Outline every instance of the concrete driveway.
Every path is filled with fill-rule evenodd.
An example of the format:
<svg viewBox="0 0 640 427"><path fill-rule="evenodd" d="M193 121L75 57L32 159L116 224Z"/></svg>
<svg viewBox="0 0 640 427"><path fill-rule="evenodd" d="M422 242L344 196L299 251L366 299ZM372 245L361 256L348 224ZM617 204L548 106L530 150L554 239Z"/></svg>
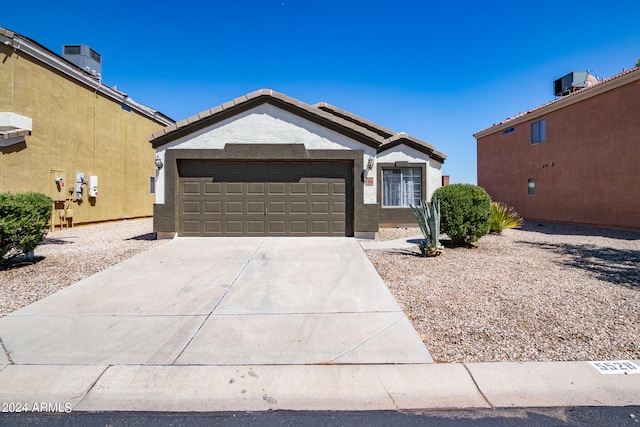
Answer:
<svg viewBox="0 0 640 427"><path fill-rule="evenodd" d="M345 238L177 238L67 288L51 296L0 319L0 337L6 350L0 353L0 363L52 365L295 365L318 364L422 364L432 362L431 356L355 239Z"/></svg>

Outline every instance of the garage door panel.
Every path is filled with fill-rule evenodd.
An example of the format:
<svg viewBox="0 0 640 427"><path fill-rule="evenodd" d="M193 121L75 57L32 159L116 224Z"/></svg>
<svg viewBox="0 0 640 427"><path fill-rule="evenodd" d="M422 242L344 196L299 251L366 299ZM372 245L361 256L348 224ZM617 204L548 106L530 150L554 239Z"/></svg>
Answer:
<svg viewBox="0 0 640 427"><path fill-rule="evenodd" d="M311 195L328 195L329 193L329 184L325 182L321 183L315 182L311 184Z"/></svg>
<svg viewBox="0 0 640 427"><path fill-rule="evenodd" d="M188 220L183 220L182 224L184 233L193 234L200 234L200 221Z"/></svg>
<svg viewBox="0 0 640 427"><path fill-rule="evenodd" d="M218 201L208 201L204 202L204 213L207 214L221 214L222 212L222 202Z"/></svg>
<svg viewBox="0 0 640 427"><path fill-rule="evenodd" d="M268 214L272 214L281 215L287 214L286 203L283 201L271 201L268 205Z"/></svg>
<svg viewBox="0 0 640 427"><path fill-rule="evenodd" d="M265 193L265 183L252 182L248 182L248 194L251 195L264 195Z"/></svg>
<svg viewBox="0 0 640 427"><path fill-rule="evenodd" d="M311 221L311 233L316 234L328 234L329 230L329 225L327 221Z"/></svg>
<svg viewBox="0 0 640 427"><path fill-rule="evenodd" d="M243 232L243 221L239 220L228 220L226 221L225 222L225 231L228 233L235 233L242 234Z"/></svg>
<svg viewBox="0 0 640 427"><path fill-rule="evenodd" d="M285 195L286 193L286 183L282 182L271 182L267 184L268 186L268 195Z"/></svg>
<svg viewBox="0 0 640 427"><path fill-rule="evenodd" d="M269 234L286 234L287 231L286 226L286 221L282 220L278 221L279 220L269 220L268 223L268 230Z"/></svg>
<svg viewBox="0 0 640 427"><path fill-rule="evenodd" d="M247 233L250 234L264 234L265 232L265 222L263 221L247 221Z"/></svg>
<svg viewBox="0 0 640 427"><path fill-rule="evenodd" d="M199 214L200 212L200 202L198 201L183 201L182 206L182 213L185 214Z"/></svg>
<svg viewBox="0 0 640 427"><path fill-rule="evenodd" d="M255 214L264 215L265 213L265 202L263 201L248 201L247 204L247 214Z"/></svg>
<svg viewBox="0 0 640 427"><path fill-rule="evenodd" d="M316 202L311 202L311 214L328 214L329 212L329 203L325 201L318 201Z"/></svg>
<svg viewBox="0 0 640 427"><path fill-rule="evenodd" d="M225 213L230 214L240 214L244 213L243 211L243 207L244 203L241 201L227 201L225 204Z"/></svg>
<svg viewBox="0 0 640 427"><path fill-rule="evenodd" d="M204 194L207 195L221 195L222 193L222 187L221 183L217 182L205 182L204 185Z"/></svg>
<svg viewBox="0 0 640 427"><path fill-rule="evenodd" d="M290 206L290 213L293 214L307 214L308 212L308 202L304 201L291 201Z"/></svg>
<svg viewBox="0 0 640 427"><path fill-rule="evenodd" d="M346 222L344 221L333 221L332 223L333 227L333 231L337 233L345 233L346 231Z"/></svg>
<svg viewBox="0 0 640 427"><path fill-rule="evenodd" d="M290 194L293 195L299 195L304 196L308 195L308 183L304 182L295 182L290 184Z"/></svg>
<svg viewBox="0 0 640 427"><path fill-rule="evenodd" d="M324 162L233 162L205 161L198 170L210 172L209 176L179 178L181 191L180 235L206 236L243 235L342 235L351 233L349 199L352 177L352 167L350 163ZM336 174L336 170L343 171L343 176ZM192 167L188 170L192 172L197 168Z"/></svg>
<svg viewBox="0 0 640 427"><path fill-rule="evenodd" d="M204 226L204 232L210 234L217 234L217 235L221 234L222 230L222 222L218 220L205 220L204 222L203 220Z"/></svg>
<svg viewBox="0 0 640 427"><path fill-rule="evenodd" d="M244 193L244 187L243 183L239 182L227 182L226 184L225 182L225 187L224 194L229 195L243 195Z"/></svg>
<svg viewBox="0 0 640 427"><path fill-rule="evenodd" d="M185 195L199 195L201 191L201 183L199 182L190 181L187 181L183 182L182 190L182 194Z"/></svg>

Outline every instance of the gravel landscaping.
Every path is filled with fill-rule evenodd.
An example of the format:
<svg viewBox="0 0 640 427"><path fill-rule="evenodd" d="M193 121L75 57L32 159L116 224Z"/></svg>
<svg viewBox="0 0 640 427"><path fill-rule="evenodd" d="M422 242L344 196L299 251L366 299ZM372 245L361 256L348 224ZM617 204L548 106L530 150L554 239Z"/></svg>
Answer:
<svg viewBox="0 0 640 427"><path fill-rule="evenodd" d="M420 258L417 248L408 250L368 250L367 254L422 338L437 362L546 361L640 359L640 233L541 223L526 223L522 229L506 230L502 236L489 235L482 238L474 249L447 248L442 256L435 258ZM420 235L419 228L381 230L377 239L387 240Z"/></svg>
<svg viewBox="0 0 640 427"><path fill-rule="evenodd" d="M32 264L22 264L23 259L15 259L13 263L0 267L0 317L12 312L54 293L67 286L90 276L146 250L165 242L156 240L152 232L152 218L138 219L81 226L49 232L44 242L34 250L36 263Z"/></svg>
<svg viewBox="0 0 640 427"><path fill-rule="evenodd" d="M488 235L482 238L474 249L447 247L443 255L436 258L421 258L417 249L368 250L367 254L420 335L437 362L544 361L624 359L640 359L640 233L528 222L522 229L508 230L501 236ZM13 263L0 269L0 317L5 315L135 255L165 242L153 240L152 219L138 219L77 227L49 233L45 242L36 249L36 264ZM419 228L380 229L375 240L389 240L420 236Z"/></svg>

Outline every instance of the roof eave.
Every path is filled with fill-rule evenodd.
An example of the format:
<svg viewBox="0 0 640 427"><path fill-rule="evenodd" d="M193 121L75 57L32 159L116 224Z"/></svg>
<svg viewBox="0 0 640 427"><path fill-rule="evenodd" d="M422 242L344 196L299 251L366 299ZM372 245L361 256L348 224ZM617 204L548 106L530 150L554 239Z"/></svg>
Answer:
<svg viewBox="0 0 640 427"><path fill-rule="evenodd" d="M438 151L430 144L403 134L390 138L388 142L379 147L378 154L387 151L400 145L404 145L427 155L432 159L444 164L447 157L444 153Z"/></svg>
<svg viewBox="0 0 640 427"><path fill-rule="evenodd" d="M313 107L300 101L269 89L261 89L217 106L169 126L151 135L149 140L156 149L169 143L244 112L263 104L269 104L308 120L376 149L382 144L383 138L376 134L365 129L358 129L328 113Z"/></svg>

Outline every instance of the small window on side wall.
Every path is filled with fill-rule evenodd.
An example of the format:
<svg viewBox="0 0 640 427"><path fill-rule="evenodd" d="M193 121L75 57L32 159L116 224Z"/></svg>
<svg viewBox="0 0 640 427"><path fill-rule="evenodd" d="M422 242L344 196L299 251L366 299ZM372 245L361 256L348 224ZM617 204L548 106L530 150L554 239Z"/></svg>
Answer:
<svg viewBox="0 0 640 427"><path fill-rule="evenodd" d="M542 119L531 123L531 144L536 144L541 143L546 141L546 119Z"/></svg>
<svg viewBox="0 0 640 427"><path fill-rule="evenodd" d="M155 176L151 176L150 179L150 194L155 194Z"/></svg>
<svg viewBox="0 0 640 427"><path fill-rule="evenodd" d="M533 178L529 178L528 181L528 195L535 195L535 179Z"/></svg>

